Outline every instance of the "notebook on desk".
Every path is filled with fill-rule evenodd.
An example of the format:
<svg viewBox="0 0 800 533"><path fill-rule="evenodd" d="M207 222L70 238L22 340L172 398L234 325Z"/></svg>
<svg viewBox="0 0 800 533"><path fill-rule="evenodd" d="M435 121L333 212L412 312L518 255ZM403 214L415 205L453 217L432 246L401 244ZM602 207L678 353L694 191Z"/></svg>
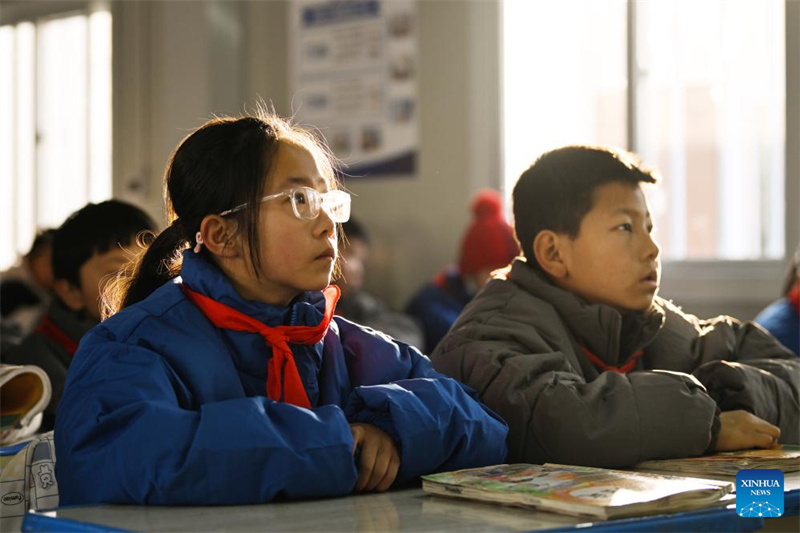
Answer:
<svg viewBox="0 0 800 533"><path fill-rule="evenodd" d="M655 474L552 464L539 465L523 464L511 464L464 470L423 476L423 489L430 494L533 508L543 511L596 518L601 520L677 512L726 505L734 488L732 483Z"/></svg>

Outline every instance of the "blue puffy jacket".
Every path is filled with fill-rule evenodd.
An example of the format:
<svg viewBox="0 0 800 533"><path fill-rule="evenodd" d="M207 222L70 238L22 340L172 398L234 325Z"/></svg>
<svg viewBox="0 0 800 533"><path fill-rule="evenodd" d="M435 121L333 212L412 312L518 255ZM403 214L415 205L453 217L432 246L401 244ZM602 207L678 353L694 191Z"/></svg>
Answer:
<svg viewBox="0 0 800 533"><path fill-rule="evenodd" d="M415 318L423 327L425 338L425 348L426 353L432 353L439 343L445 336L474 295L465 285L458 270L454 268L449 268L437 274L432 282L425 285L416 293L407 306L406 312Z"/></svg>
<svg viewBox="0 0 800 533"><path fill-rule="evenodd" d="M774 302L760 312L753 320L762 326L780 342L796 355L800 355L800 316L787 297L785 297Z"/></svg>
<svg viewBox="0 0 800 533"><path fill-rule="evenodd" d="M279 497L295 498L341 495L351 492L358 478L349 423L363 422L375 425L394 439L402 461L396 481L402 482L426 473L499 463L506 459L506 424L477 400L473 390L432 370L429 359L411 347L335 316L323 341L313 345L290 345L312 409L272 401L265 396L268 361L272 353L259 334L218 329L183 295L181 277L161 287L145 300L118 313L87 333L71 365L56 419L57 474L62 505L108 502L142 504L241 504L267 502ZM320 292L302 294L286 309L242 299L216 267L191 252L185 253L182 278L194 290L271 325L318 325L323 315L324 301Z"/></svg>

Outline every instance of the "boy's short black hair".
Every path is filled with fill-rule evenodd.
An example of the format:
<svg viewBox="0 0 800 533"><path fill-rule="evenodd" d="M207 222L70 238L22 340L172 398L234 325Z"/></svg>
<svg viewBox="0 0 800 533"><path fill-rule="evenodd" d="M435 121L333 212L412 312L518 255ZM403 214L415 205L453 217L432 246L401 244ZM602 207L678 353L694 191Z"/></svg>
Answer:
<svg viewBox="0 0 800 533"><path fill-rule="evenodd" d="M351 217L348 221L342 224L342 232L345 239L345 244L346 244L354 240L360 240L369 246L370 242L369 236L365 228L355 219Z"/></svg>
<svg viewBox="0 0 800 533"><path fill-rule="evenodd" d="M656 183L658 179L655 171L643 167L637 157L628 152L600 146L577 145L564 147L544 153L521 175L514 188L513 195L513 206L516 234L529 265L541 269L532 250L533 241L540 231L547 230L569 235L572 239L577 237L583 217L592 209L594 192L599 186L613 182L637 184L641 182Z"/></svg>
<svg viewBox="0 0 800 533"><path fill-rule="evenodd" d="M799 244L793 256L786 274L782 288L782 296L787 296L796 283L800 274L800 244Z"/></svg>
<svg viewBox="0 0 800 533"><path fill-rule="evenodd" d="M64 279L80 288L80 268L96 253L104 253L110 250L112 246L130 246L141 232L156 230L152 220L144 211L128 203L116 200L109 200L96 204L90 203L68 217L64 223L57 229L53 241L53 271L55 280Z"/></svg>
<svg viewBox="0 0 800 533"><path fill-rule="evenodd" d="M40 230L36 235L29 250L25 255L25 258L34 259L42 253L48 246L52 245L53 240L56 232L56 228L47 228L49 229Z"/></svg>

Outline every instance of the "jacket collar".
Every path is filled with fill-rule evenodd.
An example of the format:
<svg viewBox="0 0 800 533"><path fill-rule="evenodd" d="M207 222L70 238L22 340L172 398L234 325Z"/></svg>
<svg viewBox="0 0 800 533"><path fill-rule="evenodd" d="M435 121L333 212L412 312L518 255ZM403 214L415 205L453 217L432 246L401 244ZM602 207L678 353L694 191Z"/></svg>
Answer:
<svg viewBox="0 0 800 533"><path fill-rule="evenodd" d="M432 284L437 287L445 294L457 301L462 307L469 303L475 295L476 291L470 289L465 282L458 268L454 266L450 266L439 272L434 278Z"/></svg>
<svg viewBox="0 0 800 533"><path fill-rule="evenodd" d="M664 323L665 312L655 301L647 311L622 313L609 305L589 303L575 294L560 288L551 282L546 275L531 267L523 260L518 259L513 264L508 279L526 291L552 305L565 323L577 342L588 349L609 364L616 365L624 362L634 353L652 342Z"/></svg>
<svg viewBox="0 0 800 533"><path fill-rule="evenodd" d="M241 297L217 266L190 250L186 250L183 255L183 262L180 277L175 282L184 282L193 290L254 318L271 327L286 325L314 326L320 323L324 315L325 301L321 291L304 292L299 295L286 307L275 306L255 300L248 300Z"/></svg>
<svg viewBox="0 0 800 533"><path fill-rule="evenodd" d="M83 316L83 313L77 313L71 310L62 303L57 298L53 298L46 311L54 325L71 339L77 342L92 328L97 324L96 320Z"/></svg>

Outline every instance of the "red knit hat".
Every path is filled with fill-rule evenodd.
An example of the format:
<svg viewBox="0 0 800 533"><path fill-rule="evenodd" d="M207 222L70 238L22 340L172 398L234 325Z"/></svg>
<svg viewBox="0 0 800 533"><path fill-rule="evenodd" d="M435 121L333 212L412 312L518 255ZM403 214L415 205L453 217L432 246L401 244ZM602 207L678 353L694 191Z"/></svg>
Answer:
<svg viewBox="0 0 800 533"><path fill-rule="evenodd" d="M461 275L468 275L486 269L495 269L508 265L519 253L519 247L514 235L514 231L504 218L502 212L500 195L495 190L485 189L478 192L473 198L471 208L474 218L462 241L459 265Z"/></svg>

